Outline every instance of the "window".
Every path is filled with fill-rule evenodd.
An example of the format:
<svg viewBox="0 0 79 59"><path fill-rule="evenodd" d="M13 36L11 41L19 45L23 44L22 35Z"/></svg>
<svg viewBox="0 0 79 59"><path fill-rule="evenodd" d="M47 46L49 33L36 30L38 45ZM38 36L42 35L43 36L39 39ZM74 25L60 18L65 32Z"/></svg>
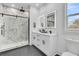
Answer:
<svg viewBox="0 0 79 59"><path fill-rule="evenodd" d="M75 29L77 30L78 29L79 31L79 3L67 3L67 22L68 20L67 25L68 29L73 29L71 30Z"/></svg>

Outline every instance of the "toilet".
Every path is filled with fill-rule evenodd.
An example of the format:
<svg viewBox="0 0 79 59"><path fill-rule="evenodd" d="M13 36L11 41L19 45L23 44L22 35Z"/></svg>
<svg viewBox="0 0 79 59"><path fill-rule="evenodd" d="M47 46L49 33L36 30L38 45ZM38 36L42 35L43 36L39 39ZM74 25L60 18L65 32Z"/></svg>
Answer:
<svg viewBox="0 0 79 59"><path fill-rule="evenodd" d="M63 55L60 56L78 56L79 54L79 40L77 39L66 39L66 45L67 51L61 54Z"/></svg>

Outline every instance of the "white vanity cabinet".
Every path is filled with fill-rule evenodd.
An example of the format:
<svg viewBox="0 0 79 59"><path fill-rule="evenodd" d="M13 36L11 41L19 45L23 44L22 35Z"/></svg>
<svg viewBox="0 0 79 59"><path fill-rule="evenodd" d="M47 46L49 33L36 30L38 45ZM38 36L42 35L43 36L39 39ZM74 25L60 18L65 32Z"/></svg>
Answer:
<svg viewBox="0 0 79 59"><path fill-rule="evenodd" d="M32 44L34 45L43 52L47 55L52 56L50 55L55 55L56 53L56 42L57 38L56 40L56 35L48 34L42 33L32 32Z"/></svg>

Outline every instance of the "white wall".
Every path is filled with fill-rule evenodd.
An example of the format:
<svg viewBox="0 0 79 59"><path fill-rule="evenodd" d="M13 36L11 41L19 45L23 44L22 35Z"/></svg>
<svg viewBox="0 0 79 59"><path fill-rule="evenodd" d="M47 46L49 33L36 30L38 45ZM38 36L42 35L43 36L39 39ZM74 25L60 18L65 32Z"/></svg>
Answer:
<svg viewBox="0 0 79 59"><path fill-rule="evenodd" d="M64 33L65 21L64 23L65 17L65 4L57 3L58 4L54 3L51 3L53 4L48 4L48 6L41 8L40 15L45 14L43 15L47 15L47 14L56 10L56 29L55 29L57 33L57 39L58 37L57 41L57 44L58 52L61 53L67 50L66 49L64 38Z"/></svg>
<svg viewBox="0 0 79 59"><path fill-rule="evenodd" d="M33 7L30 7L30 41L31 39L31 34L33 30L36 30L39 25L39 19L38 21L39 13L40 10L35 7L31 6ZM33 24L35 21L36 25L36 28L33 28Z"/></svg>
<svg viewBox="0 0 79 59"><path fill-rule="evenodd" d="M59 54L60 53L62 53L67 50L65 42L64 38L65 39L69 38L78 39L79 37L79 32L77 31L70 32L66 31L65 30L65 21L68 19L65 19L65 12L66 14L65 9L65 3L51 3L53 4L49 4L46 6L41 8L40 10L34 7L31 7L30 12L31 26L30 24L31 28L30 26L31 29L31 33L33 29L34 31L32 24L33 26L33 22L36 22L37 23L37 27L41 26L40 25L40 23L39 16L42 15L46 15L50 12L54 12L52 11L56 10L56 29L55 29L57 33L57 39L58 37L57 42L57 46Z"/></svg>

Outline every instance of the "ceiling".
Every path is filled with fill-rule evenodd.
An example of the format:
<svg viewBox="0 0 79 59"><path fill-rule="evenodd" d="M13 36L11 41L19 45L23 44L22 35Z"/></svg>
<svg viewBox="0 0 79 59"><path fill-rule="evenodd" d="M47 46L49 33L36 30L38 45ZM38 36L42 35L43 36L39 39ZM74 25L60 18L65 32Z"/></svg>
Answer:
<svg viewBox="0 0 79 59"><path fill-rule="evenodd" d="M11 7L19 9L20 9L22 6L24 10L29 9L29 6L32 7L40 8L47 5L47 3L2 3L2 5L9 7Z"/></svg>

